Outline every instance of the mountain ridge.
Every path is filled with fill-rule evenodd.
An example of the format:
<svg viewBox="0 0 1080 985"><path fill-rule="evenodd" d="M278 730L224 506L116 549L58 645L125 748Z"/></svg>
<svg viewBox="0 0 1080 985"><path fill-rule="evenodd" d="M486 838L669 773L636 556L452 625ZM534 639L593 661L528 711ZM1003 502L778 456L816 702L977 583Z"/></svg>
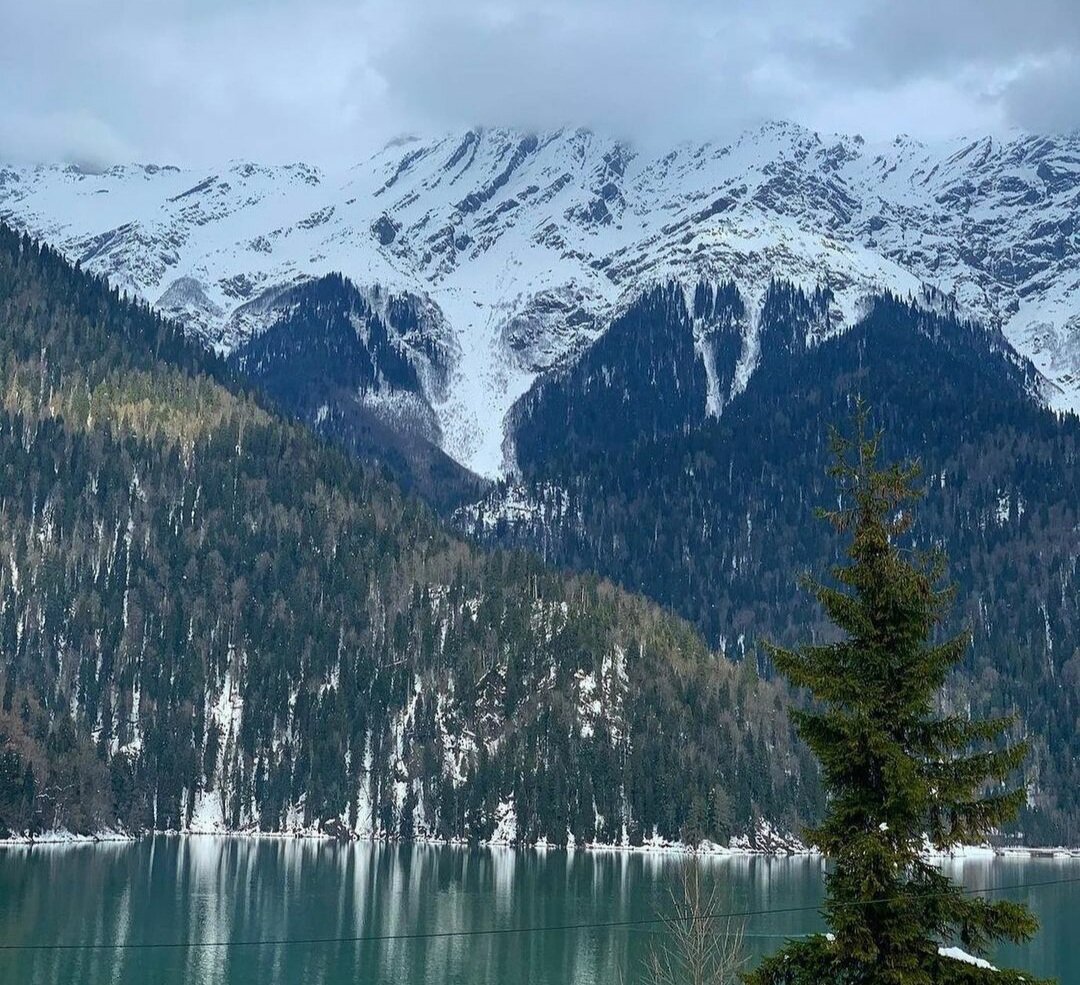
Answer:
<svg viewBox="0 0 1080 985"><path fill-rule="evenodd" d="M709 650L687 624L593 576L558 574L521 552L482 552L451 535L418 499L259 403L215 356L183 335L175 324L0 223L0 548L0 834L64 828L314 830L367 837L485 841L640 843L643 839L754 836L762 816L791 831L817 804L816 776L783 713L781 691Z"/></svg>
<svg viewBox="0 0 1080 985"><path fill-rule="evenodd" d="M884 426L883 453L893 460L916 459L925 470L925 500L920 504L917 549L945 550L959 601L948 629L974 632L975 648L940 700L977 713L1016 714L1033 749L1023 829L1031 837L1077 841L1080 738L1074 726L1080 695L1080 519L1077 514L1080 419L1047 411L1030 393L1035 370L992 329L885 294L852 329L813 343L815 314L826 302L779 283L770 288L759 368L718 419L696 417L703 381L686 369L695 323L678 287L644 296L577 364L534 385L510 415L521 473L512 484L497 483L482 501L459 509L455 522L481 543L528 546L559 567L597 571L678 611L727 652L753 659L761 636L789 645L831 632L814 601L799 591L798 574L840 561L824 524L811 522L813 510L837 505L828 481L829 428L851 416L857 395L869 402L875 426ZM757 653L762 674L771 670Z"/></svg>
<svg viewBox="0 0 1080 985"><path fill-rule="evenodd" d="M1080 241L1073 217L1080 198L1080 137L1027 136L925 145L906 138L871 146L857 136L825 136L788 124L769 124L725 144L682 144L655 155L580 128L538 134L486 128L391 145L338 175L300 164L268 168L242 161L207 173L155 167L117 167L94 176L61 167L0 170L0 215L55 242L68 256L193 325L211 344L226 352L267 326L258 305L299 281L338 270L362 287L410 293L431 302L433 328L449 354L446 390L430 399L442 433L441 447L460 463L490 477L514 464L503 452L509 407L542 375L575 359L648 286L674 277L690 289L703 277L736 282L746 302L741 383L753 368L759 307L773 277L832 291L832 331L855 324L868 296L879 290L955 303L960 311L995 326L1041 373L1044 400L1057 409L1080 409Z"/></svg>

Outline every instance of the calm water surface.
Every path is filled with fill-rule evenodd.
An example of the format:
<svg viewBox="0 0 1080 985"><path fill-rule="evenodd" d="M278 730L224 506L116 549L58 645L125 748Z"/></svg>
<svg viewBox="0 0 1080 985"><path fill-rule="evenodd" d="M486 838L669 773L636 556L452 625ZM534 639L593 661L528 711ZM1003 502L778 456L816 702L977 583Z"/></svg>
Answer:
<svg viewBox="0 0 1080 985"><path fill-rule="evenodd" d="M132 844L0 849L0 944L145 943L228 941L436 932L644 919L666 911L682 862L671 856L606 853L527 852L205 837L159 837ZM0 983L231 983L364 983L368 985L588 985L637 981L652 936L646 928L609 929L340 944L141 949L0 951ZM754 859L705 860L705 878L718 884L722 906L739 911L817 905L822 897L821 865L810 859ZM1001 952L998 960L1059 978L1063 985L1080 982L1080 883L1009 892L1011 898L1026 900L1043 920L1043 931L1034 944ZM951 873L973 888L1080 876L1080 860L992 860L950 862ZM745 924L749 951L759 955L776 947L782 937L820 929L815 911L751 917Z"/></svg>

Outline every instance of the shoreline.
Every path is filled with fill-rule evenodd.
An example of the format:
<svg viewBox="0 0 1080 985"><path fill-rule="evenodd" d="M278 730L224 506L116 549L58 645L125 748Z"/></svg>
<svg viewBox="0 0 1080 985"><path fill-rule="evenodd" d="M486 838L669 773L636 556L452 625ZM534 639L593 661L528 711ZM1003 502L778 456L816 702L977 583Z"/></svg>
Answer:
<svg viewBox="0 0 1080 985"><path fill-rule="evenodd" d="M543 841L525 845L498 839L471 844L467 840L423 837L404 841L393 838L354 835L346 838L313 828L284 831L190 829L186 830L164 829L132 833L119 830L107 829L91 834L77 834L63 830L10 838L0 838L0 849L46 847L53 848L132 844L143 839L157 837L184 838L227 838L280 841L303 840L346 844L405 845L428 847L475 848L544 852L554 851L679 856L720 859L761 858L823 858L819 853L797 841L768 848L758 848L745 844L723 846L715 843L692 846L677 842L668 842L658 838L639 844L575 843L559 846ZM971 860L1001 858L1024 860L1047 859L1080 860L1080 847L1052 846L962 846L950 852L927 852L926 857L932 860Z"/></svg>

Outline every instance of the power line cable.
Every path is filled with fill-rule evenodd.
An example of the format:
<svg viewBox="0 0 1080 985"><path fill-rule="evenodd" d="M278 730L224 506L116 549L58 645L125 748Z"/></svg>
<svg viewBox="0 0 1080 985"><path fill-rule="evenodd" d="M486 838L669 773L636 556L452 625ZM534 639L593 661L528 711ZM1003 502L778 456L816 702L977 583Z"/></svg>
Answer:
<svg viewBox="0 0 1080 985"><path fill-rule="evenodd" d="M694 920L733 919L821 910L819 905L708 913L684 916L673 915L614 921L466 930L431 931L332 937L199 941L80 943L0 943L0 951L121 950L154 950L199 948L278 947L390 942L543 933L563 933L601 929L621 929ZM1025 889L1080 883L1080 876L1067 878L962 890L967 895L979 895ZM905 896L897 896L840 904L847 906L861 906L899 901ZM921 898L951 895L947 892L924 894Z"/></svg>

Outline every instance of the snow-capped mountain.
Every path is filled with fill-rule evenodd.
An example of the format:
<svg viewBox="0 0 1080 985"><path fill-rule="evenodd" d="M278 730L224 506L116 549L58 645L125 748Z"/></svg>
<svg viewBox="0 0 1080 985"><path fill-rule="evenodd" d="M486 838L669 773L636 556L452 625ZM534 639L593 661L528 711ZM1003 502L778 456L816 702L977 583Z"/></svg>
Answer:
<svg viewBox="0 0 1080 985"><path fill-rule="evenodd" d="M876 147L855 136L826 137L789 124L771 124L727 144L679 145L662 154L646 153L583 129L542 134L478 129L434 139L401 139L340 175L302 164L268 168L244 162L205 172L133 164L93 174L72 167L0 168L0 214L59 246L68 256L184 320L217 348L228 352L279 317L282 290L310 277L338 270L358 284L416 296L432 306L427 323L447 361L445 380L429 395L443 446L454 458L486 476L502 470L507 411L543 372L566 362L600 336L610 319L652 284L674 277L690 291L701 278L734 280L747 307L738 387L755 364L757 314L773 277L811 288L827 282L834 300L827 324L837 332L855 321L868 295L884 288L906 296L933 288L953 299L961 310L996 326L1044 376L1043 396L1053 408L1080 410L1080 136L961 140L930 146L903 137ZM718 412L725 395L710 393L707 411Z"/></svg>

